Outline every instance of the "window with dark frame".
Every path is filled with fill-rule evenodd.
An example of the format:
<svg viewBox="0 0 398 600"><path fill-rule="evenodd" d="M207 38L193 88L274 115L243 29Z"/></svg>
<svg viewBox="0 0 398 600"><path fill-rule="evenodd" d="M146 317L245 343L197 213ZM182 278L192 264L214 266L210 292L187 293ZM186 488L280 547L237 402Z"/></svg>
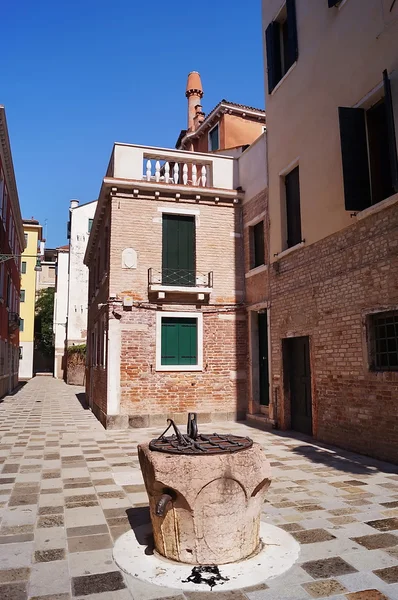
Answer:
<svg viewBox="0 0 398 600"><path fill-rule="evenodd" d="M26 290L22 289L20 291L20 302L25 302L25 291Z"/></svg>
<svg viewBox="0 0 398 600"><path fill-rule="evenodd" d="M264 232L264 222L263 220L249 228L250 242L250 268L252 269L265 264Z"/></svg>
<svg viewBox="0 0 398 600"><path fill-rule="evenodd" d="M90 218L88 220L88 233L90 233L92 228L93 220L94 219Z"/></svg>
<svg viewBox="0 0 398 600"><path fill-rule="evenodd" d="M26 265L27 265L26 261L22 261L21 266L21 272L22 274L26 274Z"/></svg>
<svg viewBox="0 0 398 600"><path fill-rule="evenodd" d="M384 96L367 109L347 107L339 107L339 116L345 205L345 209L351 211L361 211L389 197L398 191L398 161L393 108L390 81L386 70L383 74L384 90Z"/></svg>
<svg viewBox="0 0 398 600"><path fill-rule="evenodd" d="M285 176L286 215L286 235L287 233L286 247L290 248L302 242L301 218L300 199L299 170L299 166L297 166Z"/></svg>
<svg viewBox="0 0 398 600"><path fill-rule="evenodd" d="M210 130L209 135L209 151L214 151L218 150L220 146L219 137L219 126L218 124Z"/></svg>
<svg viewBox="0 0 398 600"><path fill-rule="evenodd" d="M297 60L298 56L298 45L295 0L286 0L285 4L279 13L276 19L269 24L265 32L266 40L267 67L268 75L268 92L271 93L278 83Z"/></svg>
<svg viewBox="0 0 398 600"><path fill-rule="evenodd" d="M20 318L19 321L19 331L22 332L24 331L24 319Z"/></svg>
<svg viewBox="0 0 398 600"><path fill-rule="evenodd" d="M370 369L376 371L394 371L398 370L398 310L378 313L369 316L369 339Z"/></svg>

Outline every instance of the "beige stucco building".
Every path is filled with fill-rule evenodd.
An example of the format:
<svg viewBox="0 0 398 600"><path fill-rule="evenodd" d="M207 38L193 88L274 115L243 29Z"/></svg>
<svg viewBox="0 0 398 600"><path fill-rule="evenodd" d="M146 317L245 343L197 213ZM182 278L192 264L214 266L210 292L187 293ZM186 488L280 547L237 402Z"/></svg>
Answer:
<svg viewBox="0 0 398 600"><path fill-rule="evenodd" d="M398 415L398 262L396 253L398 218L397 132L398 122L398 4L387 0L371 2L360 0L263 0L263 18L267 122L270 232L269 245L270 278L271 402L277 424L315 435L319 439L392 460L397 460L398 437L395 426Z"/></svg>

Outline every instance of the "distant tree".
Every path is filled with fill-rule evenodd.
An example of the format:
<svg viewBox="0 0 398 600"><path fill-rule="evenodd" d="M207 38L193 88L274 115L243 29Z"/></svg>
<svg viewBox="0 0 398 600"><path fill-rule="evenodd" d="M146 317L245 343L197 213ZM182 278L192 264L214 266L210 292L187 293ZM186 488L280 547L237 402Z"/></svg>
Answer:
<svg viewBox="0 0 398 600"><path fill-rule="evenodd" d="M50 355L54 352L53 335L53 325L54 299L55 289L50 287L40 290L36 302L35 331L35 347L46 355Z"/></svg>

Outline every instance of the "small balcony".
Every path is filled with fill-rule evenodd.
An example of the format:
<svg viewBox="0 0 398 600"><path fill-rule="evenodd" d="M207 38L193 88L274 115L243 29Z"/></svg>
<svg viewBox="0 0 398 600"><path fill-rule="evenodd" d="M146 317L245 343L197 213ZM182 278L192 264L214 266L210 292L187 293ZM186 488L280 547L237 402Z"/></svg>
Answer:
<svg viewBox="0 0 398 600"><path fill-rule="evenodd" d="M133 194L148 192L158 190L158 194L166 194L175 195L179 198L178 194L191 195L197 200L203 197L219 197L220 200L235 201L244 196L236 190L238 174L234 158L230 156L215 155L207 153L191 152L176 150L116 143L104 183L119 188L126 187L133 188Z"/></svg>
<svg viewBox="0 0 398 600"><path fill-rule="evenodd" d="M194 270L180 269L172 269L166 268L159 270L148 268L148 289L150 293L157 293L159 299L165 299L167 294L195 294L198 300L205 300L207 296L211 293L213 286L213 272L206 273Z"/></svg>

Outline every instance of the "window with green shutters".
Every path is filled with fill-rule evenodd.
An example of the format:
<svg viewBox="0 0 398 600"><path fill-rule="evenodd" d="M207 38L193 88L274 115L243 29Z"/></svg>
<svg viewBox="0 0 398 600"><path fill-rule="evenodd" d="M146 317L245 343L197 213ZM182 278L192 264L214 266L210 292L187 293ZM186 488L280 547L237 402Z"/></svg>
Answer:
<svg viewBox="0 0 398 600"><path fill-rule="evenodd" d="M195 217L191 216L170 214L163 214L162 251L162 285L194 286L196 281L195 260Z"/></svg>
<svg viewBox="0 0 398 600"><path fill-rule="evenodd" d="M161 365L198 365L198 323L196 318L162 317L161 328Z"/></svg>

